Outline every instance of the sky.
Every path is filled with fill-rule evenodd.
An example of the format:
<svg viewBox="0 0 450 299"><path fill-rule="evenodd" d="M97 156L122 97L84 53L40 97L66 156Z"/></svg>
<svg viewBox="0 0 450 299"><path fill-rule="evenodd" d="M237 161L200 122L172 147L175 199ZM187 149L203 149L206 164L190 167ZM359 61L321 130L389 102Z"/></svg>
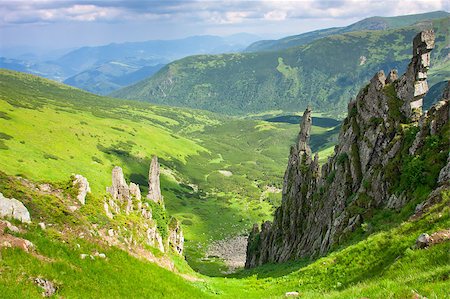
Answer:
<svg viewBox="0 0 450 299"><path fill-rule="evenodd" d="M258 35L264 39L281 37L323 28L345 26L370 16L391 16L420 13L441 10L450 11L450 0L377 0L373 1L363 0L256 0L181 0L177 1L135 0L26 0L20 1L0 0L0 48L25 47L47 50L71 48L83 46L108 44L112 42L141 41L155 39L173 39L196 35L227 35L244 32Z"/></svg>

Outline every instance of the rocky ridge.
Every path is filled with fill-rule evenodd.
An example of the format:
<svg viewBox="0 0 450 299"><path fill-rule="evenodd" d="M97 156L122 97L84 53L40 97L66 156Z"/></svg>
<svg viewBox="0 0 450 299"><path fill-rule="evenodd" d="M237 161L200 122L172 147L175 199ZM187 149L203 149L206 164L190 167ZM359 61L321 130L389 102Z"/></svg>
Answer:
<svg viewBox="0 0 450 299"><path fill-rule="evenodd" d="M320 170L317 153L313 159L308 143L311 127L311 109L306 109L302 121L297 143L291 147L288 165L285 174L282 195L282 205L276 210L273 223L268 221L259 226L255 224L248 239L246 263L247 268L270 262L282 262L293 259L323 255L336 245L345 241L349 234L371 217L376 209L390 209L399 210L416 197L409 191L416 184L423 184L435 189L422 204L439 201L442 191L449 188L448 173L450 158L447 160L449 144L448 137L448 90L442 100L422 115L422 99L427 91L426 73L430 65L430 52L434 45L434 31L428 30L416 35L413 44L413 57L405 74L399 78L396 71L392 69L387 78L383 71L378 72L369 83L348 106L348 115L343 123L334 154ZM431 168L426 165L425 159L431 160L435 167ZM429 172L424 175L419 172Z"/></svg>

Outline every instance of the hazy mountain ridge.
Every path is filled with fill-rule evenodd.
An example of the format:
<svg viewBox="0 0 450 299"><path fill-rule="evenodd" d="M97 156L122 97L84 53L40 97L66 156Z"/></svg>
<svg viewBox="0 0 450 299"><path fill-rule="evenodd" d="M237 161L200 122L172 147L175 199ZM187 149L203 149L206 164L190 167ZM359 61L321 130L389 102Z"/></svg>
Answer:
<svg viewBox="0 0 450 299"><path fill-rule="evenodd" d="M297 35L285 37L277 40L272 40L258 41L250 45L246 50L248 52L267 51L284 49L295 46L300 46L308 43L320 38L335 34L340 34L350 32L368 30L381 30L394 29L409 26L419 22L448 17L450 13L443 11L437 11L428 13L391 17L370 17L345 27L340 27L318 30Z"/></svg>
<svg viewBox="0 0 450 299"><path fill-rule="evenodd" d="M163 65L186 56L197 54L209 54L234 52L243 50L249 44L259 38L254 35L242 33L223 37L210 35L200 36L194 36L181 39L169 40L154 40L138 42L115 43L103 46L83 47L70 51L59 57L44 61L33 57L20 59L1 58L0 67L18 71L26 72L69 84L97 94L106 94L150 76Z"/></svg>
<svg viewBox="0 0 450 299"><path fill-rule="evenodd" d="M320 111L332 111L338 113L345 111L346 105L350 98L355 96L361 86L377 70L382 69L387 72L393 68L403 73L409 60L410 50L409 42L422 27L412 27L375 31L360 31L328 36L314 41L306 45L282 50L222 55L204 55L187 57L169 64L152 77L113 93L117 97L195 108L230 114L238 114L255 113L272 110L297 111L310 104ZM447 72L449 34L450 18L433 20L433 26L436 33L436 47L432 57L432 70L430 74L430 85L437 83L433 78L440 78L440 72ZM433 73L433 68L439 71Z"/></svg>

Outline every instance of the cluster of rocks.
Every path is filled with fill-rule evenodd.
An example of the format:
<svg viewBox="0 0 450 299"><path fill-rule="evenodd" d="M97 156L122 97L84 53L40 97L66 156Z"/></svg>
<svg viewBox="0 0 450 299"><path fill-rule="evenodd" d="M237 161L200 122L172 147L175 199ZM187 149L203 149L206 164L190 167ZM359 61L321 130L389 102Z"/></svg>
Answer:
<svg viewBox="0 0 450 299"><path fill-rule="evenodd" d="M151 246L155 247L164 253L166 245L157 227L157 223L152 218L152 209L148 202L143 201L140 190L139 185L131 182L128 186L121 167L117 166L112 171L112 186L107 188L107 192L112 196L108 199L104 200L104 209L107 216L112 219L117 215L124 213L127 215L134 213L138 214L141 218L145 231L146 243ZM145 199L150 200L159 205L164 209L164 202L160 187L160 168L157 157L155 156L151 159L148 181L149 191ZM167 244L177 253L182 255L184 244L184 236L179 221L174 218L169 224ZM108 231L108 236L112 238L121 232L112 230ZM131 234L125 241L130 244L134 241Z"/></svg>
<svg viewBox="0 0 450 299"><path fill-rule="evenodd" d="M208 258L213 257L217 257L223 259L228 269L225 273L233 273L236 269L244 267L245 263L246 252L247 236L235 236L227 239L215 241L209 246L206 254Z"/></svg>
<svg viewBox="0 0 450 299"><path fill-rule="evenodd" d="M348 117L344 120L334 154L320 170L318 156L312 157L309 141L311 126L311 111L308 107L304 114L297 143L291 149L282 192L282 205L276 210L273 223L268 221L260 225L254 225L249 237L247 247L246 267L252 267L269 262L282 262L286 260L325 254L333 245L342 241L364 221L364 211L381 207L400 209L411 199L405 194L390 194L391 180L387 168L401 152L404 145L401 126L406 123L418 126L419 130L412 145L408 150L412 155L421 151L427 137L441 133L442 129L448 122L448 90L444 94L444 98L430 109L426 114L422 114L422 99L428 88L426 81L430 58L430 52L434 45L434 32L429 30L416 35L413 44L413 57L405 74L399 78L395 69L386 77L383 71L378 72L369 83L348 106ZM446 165L442 165L438 189L429 196L434 200L440 196L442 189L448 188L450 157Z"/></svg>
<svg viewBox="0 0 450 299"><path fill-rule="evenodd" d="M42 296L45 297L50 297L54 295L57 291L58 290L58 286L53 282L49 280L39 277L33 279L34 283L43 289Z"/></svg>

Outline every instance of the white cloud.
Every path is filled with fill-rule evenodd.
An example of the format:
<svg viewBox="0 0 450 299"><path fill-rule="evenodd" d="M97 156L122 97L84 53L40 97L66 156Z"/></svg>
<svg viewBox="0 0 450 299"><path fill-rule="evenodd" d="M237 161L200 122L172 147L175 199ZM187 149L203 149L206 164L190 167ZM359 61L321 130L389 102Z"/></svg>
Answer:
<svg viewBox="0 0 450 299"><path fill-rule="evenodd" d="M287 13L286 11L274 10L275 11L270 11L264 14L264 18L265 20L274 21L281 21L286 19L287 17Z"/></svg>

